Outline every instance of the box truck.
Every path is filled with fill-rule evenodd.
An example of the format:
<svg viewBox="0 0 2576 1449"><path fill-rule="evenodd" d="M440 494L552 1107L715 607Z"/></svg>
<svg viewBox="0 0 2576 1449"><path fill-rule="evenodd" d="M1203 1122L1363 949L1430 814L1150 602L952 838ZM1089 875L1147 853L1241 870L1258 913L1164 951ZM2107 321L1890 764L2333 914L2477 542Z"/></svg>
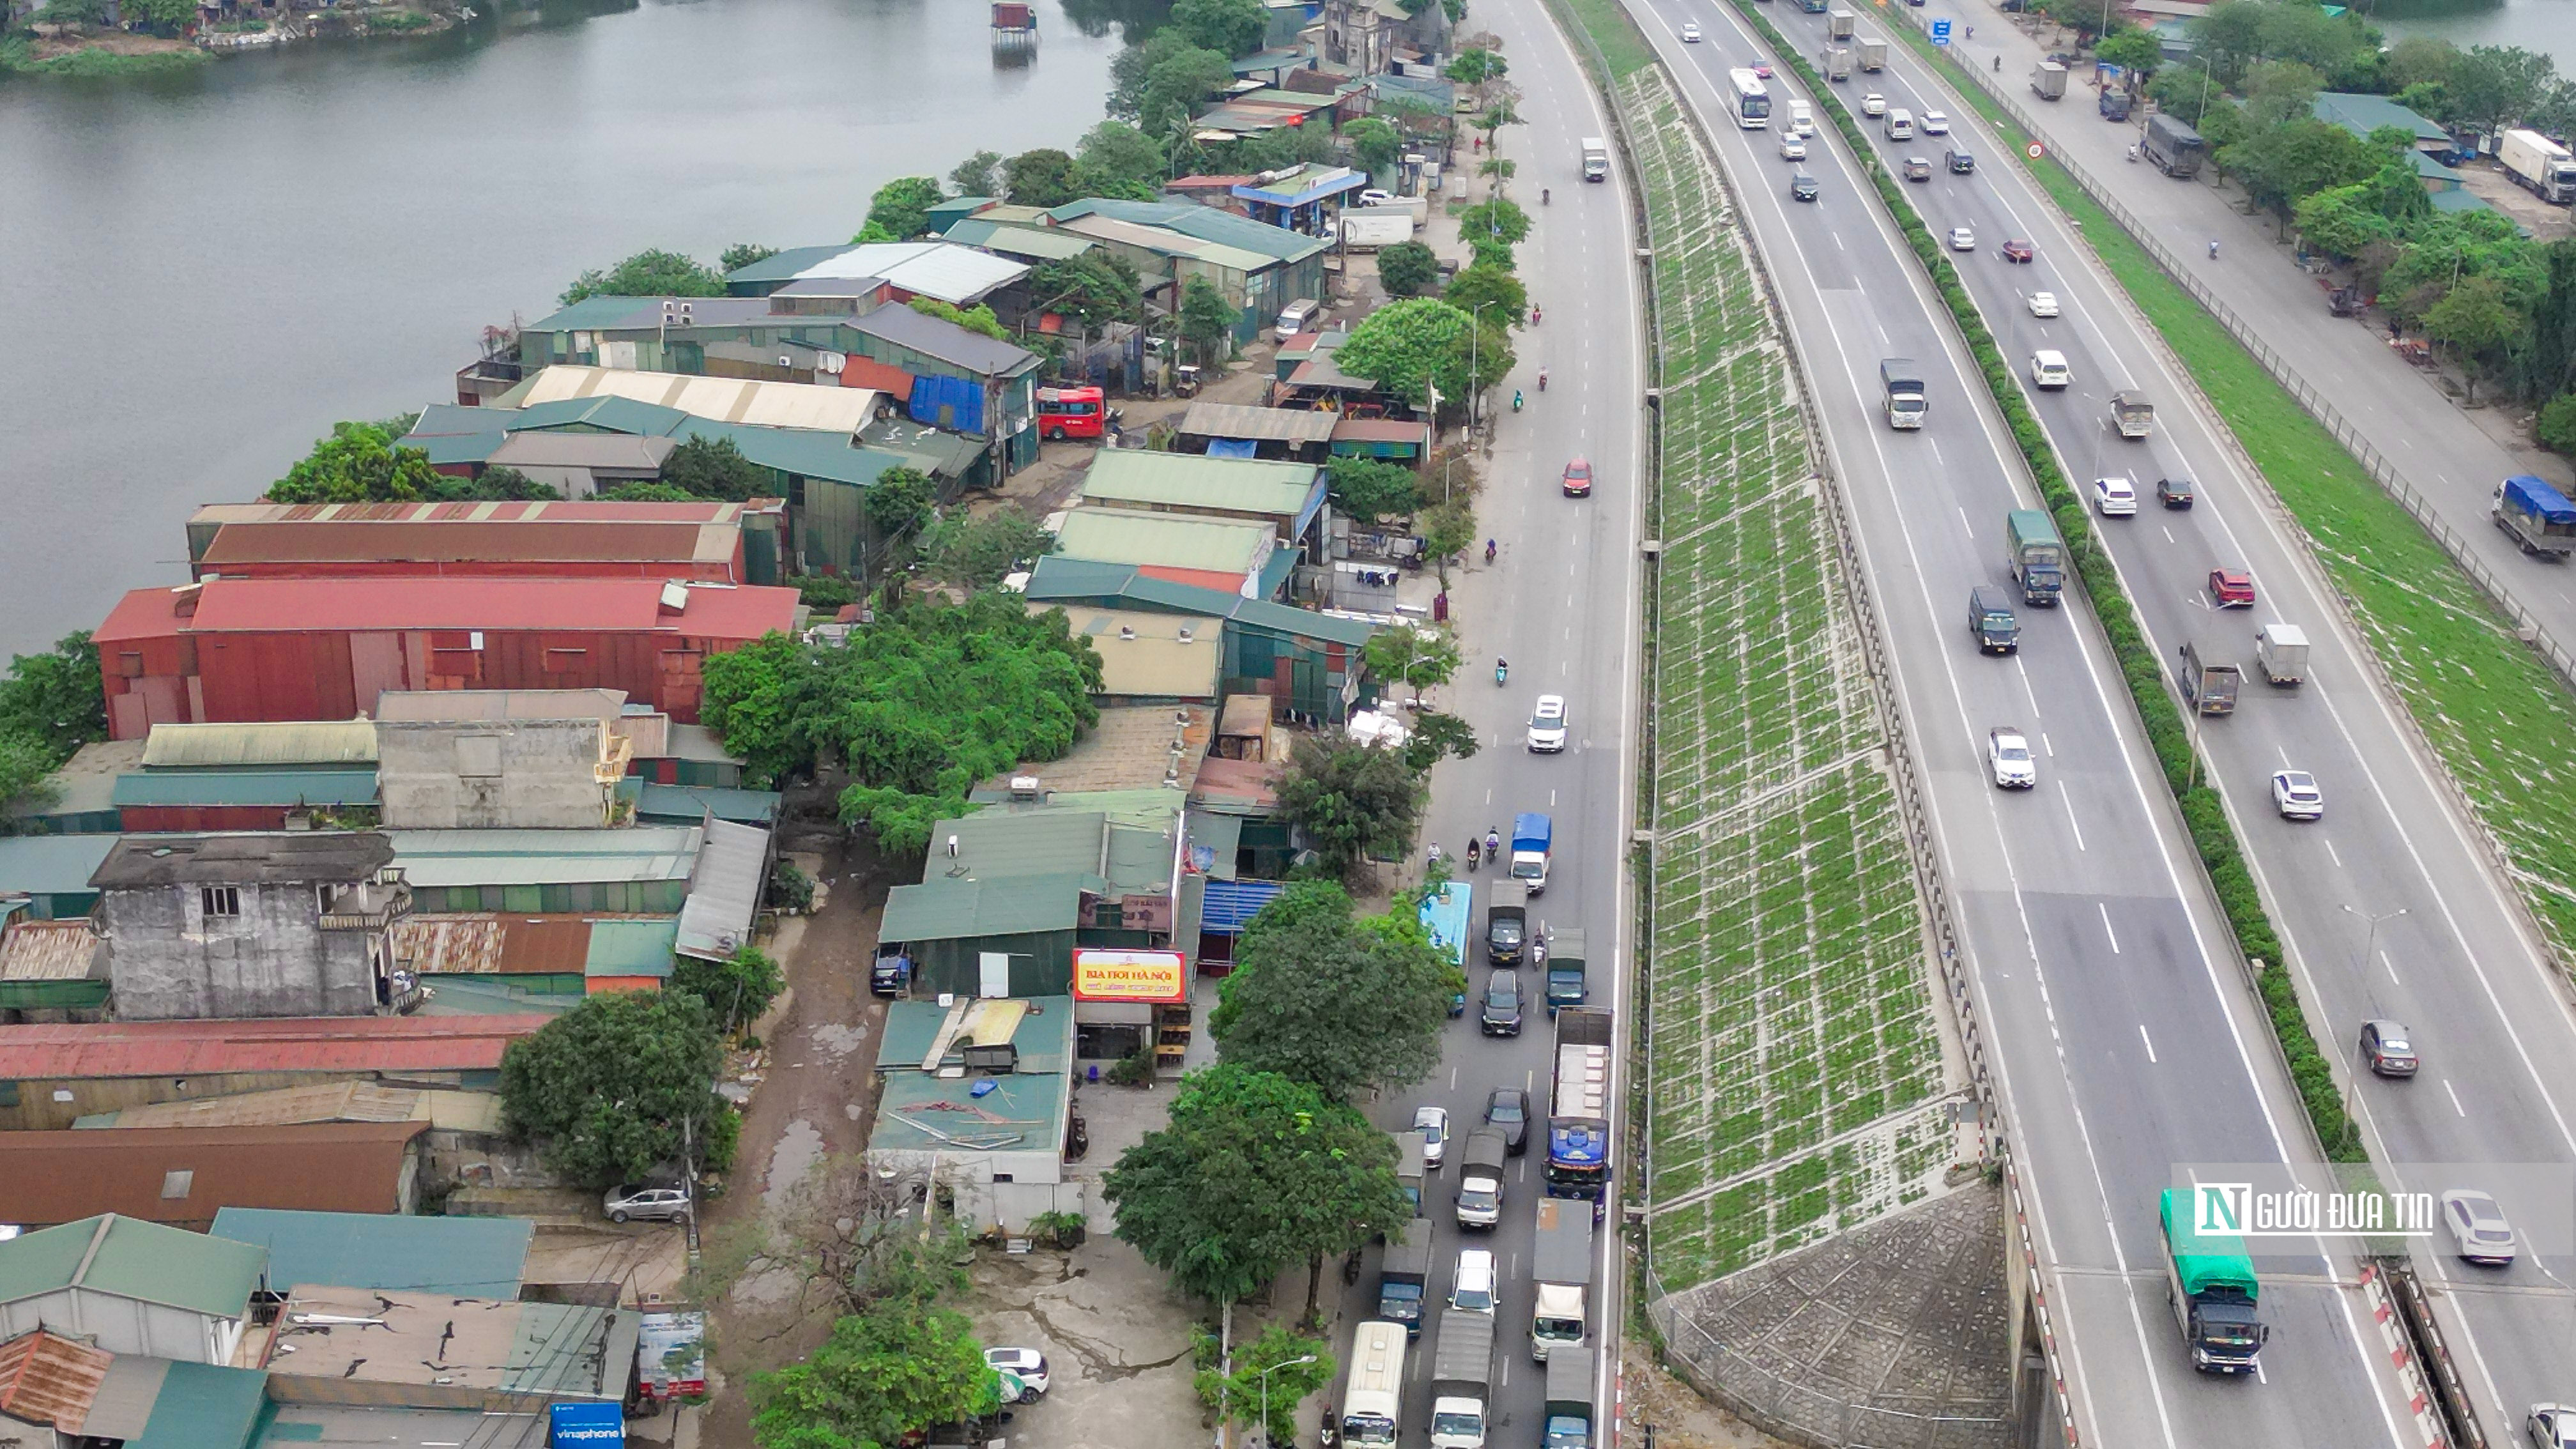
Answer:
<svg viewBox="0 0 2576 1449"><path fill-rule="evenodd" d="M2063 64L2055 61L2043 61L2034 66L2030 79L2031 88L2041 99L2052 102L2062 99L2066 89L2067 71Z"/></svg>
<svg viewBox="0 0 2576 1449"><path fill-rule="evenodd" d="M1486 1436L1486 1404L1489 1397L1495 1318L1492 1314L1454 1308L1441 1311L1434 1353L1430 1441L1434 1449L1482 1449Z"/></svg>
<svg viewBox="0 0 2576 1449"><path fill-rule="evenodd" d="M1921 429L1928 409L1922 371L1911 358L1890 358L1882 361L1881 372L1885 411L1890 428L1904 430Z"/></svg>
<svg viewBox="0 0 2576 1449"><path fill-rule="evenodd" d="M2576 508L2562 492L2535 476L2516 476L2503 481L2494 495L2491 512L2500 529L2513 539L2523 552L2563 562L2576 548Z"/></svg>
<svg viewBox="0 0 2576 1449"><path fill-rule="evenodd" d="M1541 1449L1592 1449L1594 1409L1594 1352L1588 1347L1563 1348L1549 1357L1543 1380L1543 1424Z"/></svg>
<svg viewBox="0 0 2576 1449"><path fill-rule="evenodd" d="M2509 129L2501 133L2495 155L2510 178L2551 204L2567 204L2576 199L2576 153L2529 129Z"/></svg>
<svg viewBox="0 0 2576 1449"><path fill-rule="evenodd" d="M1588 137L1581 142L1583 177L1586 182L1599 182L1606 181L1609 169L1609 152L1606 138Z"/></svg>
<svg viewBox="0 0 2576 1449"><path fill-rule="evenodd" d="M2150 118L2141 137L2140 152L2167 175L2179 179L2187 179L2197 174L2207 149L2204 139L2192 128L2172 116L2161 113Z"/></svg>
<svg viewBox="0 0 2576 1449"><path fill-rule="evenodd" d="M1551 1361L1554 1354L1583 1346L1587 1332L1589 1291L1594 1257L1594 1224L1589 1208L1562 1198L1543 1198L1537 1208L1533 1276L1537 1290L1532 1329L1532 1353L1535 1360Z"/></svg>
<svg viewBox="0 0 2576 1449"><path fill-rule="evenodd" d="M1418 1337L1422 1329L1429 1271L1431 1228L1427 1221L1417 1217L1400 1229L1389 1234L1380 1264L1377 1319L1401 1325L1407 1337Z"/></svg>
<svg viewBox="0 0 2576 1449"><path fill-rule="evenodd" d="M2302 629L2294 625L2275 623L2263 626L2256 635L2256 659L2268 682L2276 686L2294 686L2303 682L2309 657L2309 644Z"/></svg>

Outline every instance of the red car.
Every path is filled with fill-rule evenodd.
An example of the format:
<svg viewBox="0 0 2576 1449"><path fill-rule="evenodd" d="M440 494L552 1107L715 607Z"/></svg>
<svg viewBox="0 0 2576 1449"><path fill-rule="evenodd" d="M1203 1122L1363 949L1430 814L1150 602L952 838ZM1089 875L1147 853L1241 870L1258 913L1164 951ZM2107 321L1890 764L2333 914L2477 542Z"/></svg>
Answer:
<svg viewBox="0 0 2576 1449"><path fill-rule="evenodd" d="M2030 263L2034 260L2034 245L2027 239L2013 238L2002 244L2001 253L2003 259L2009 262Z"/></svg>
<svg viewBox="0 0 2576 1449"><path fill-rule="evenodd" d="M1566 467L1562 475L1562 487L1566 497L1588 497L1592 487L1592 470L1588 460L1577 456Z"/></svg>
<svg viewBox="0 0 2576 1449"><path fill-rule="evenodd" d="M2255 587L2249 573L2243 570L2213 569L2208 576L2208 588L2218 607L2252 607L2256 601Z"/></svg>
<svg viewBox="0 0 2576 1449"><path fill-rule="evenodd" d="M1773 75L1773 70L1768 64L1757 60L1750 67L1758 78L1769 80Z"/></svg>

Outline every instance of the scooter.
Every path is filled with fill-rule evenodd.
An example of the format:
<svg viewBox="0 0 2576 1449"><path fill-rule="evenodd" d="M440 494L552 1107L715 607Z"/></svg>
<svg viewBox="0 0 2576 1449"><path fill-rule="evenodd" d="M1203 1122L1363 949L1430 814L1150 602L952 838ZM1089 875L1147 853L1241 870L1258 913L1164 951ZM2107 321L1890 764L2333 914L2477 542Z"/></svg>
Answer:
<svg viewBox="0 0 2576 1449"><path fill-rule="evenodd" d="M1513 412L1518 413L1523 410L1524 400L1522 392L1516 389L1512 403Z"/></svg>
<svg viewBox="0 0 2576 1449"><path fill-rule="evenodd" d="M1548 382L1548 370L1543 366L1538 374L1537 385L1539 391L1546 391Z"/></svg>
<svg viewBox="0 0 2576 1449"><path fill-rule="evenodd" d="M1471 874L1479 870L1482 858L1480 841L1471 836L1467 849L1467 868Z"/></svg>
<svg viewBox="0 0 2576 1449"><path fill-rule="evenodd" d="M1498 687L1507 683L1508 667L1507 661L1498 659L1495 671L1495 676Z"/></svg>
<svg viewBox="0 0 2576 1449"><path fill-rule="evenodd" d="M1541 318L1541 310L1535 303L1530 310L1530 321L1532 326L1537 325Z"/></svg>

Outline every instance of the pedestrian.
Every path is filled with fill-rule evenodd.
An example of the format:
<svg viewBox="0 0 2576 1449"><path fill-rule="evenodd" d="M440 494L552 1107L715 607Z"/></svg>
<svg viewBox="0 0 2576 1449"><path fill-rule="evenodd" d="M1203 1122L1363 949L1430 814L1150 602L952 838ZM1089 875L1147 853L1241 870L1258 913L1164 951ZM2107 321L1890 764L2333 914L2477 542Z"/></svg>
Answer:
<svg viewBox="0 0 2576 1449"><path fill-rule="evenodd" d="M1447 593L1443 591L1435 595L1433 610L1434 623L1443 623L1447 621L1449 613L1449 603Z"/></svg>
<svg viewBox="0 0 2576 1449"><path fill-rule="evenodd" d="M2388 328L2392 341L2402 338L2402 324L2397 317L2391 316L2388 321Z"/></svg>
<svg viewBox="0 0 2576 1449"><path fill-rule="evenodd" d="M1975 33L1974 25L1969 25L1965 27L1965 38L1969 40L1973 40Z"/></svg>

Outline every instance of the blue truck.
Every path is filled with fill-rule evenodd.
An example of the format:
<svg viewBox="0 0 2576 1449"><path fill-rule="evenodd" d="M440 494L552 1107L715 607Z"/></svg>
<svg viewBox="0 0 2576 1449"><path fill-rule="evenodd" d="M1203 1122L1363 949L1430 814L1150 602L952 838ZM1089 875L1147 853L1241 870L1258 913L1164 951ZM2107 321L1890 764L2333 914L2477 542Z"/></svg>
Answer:
<svg viewBox="0 0 2576 1449"><path fill-rule="evenodd" d="M1523 812L1516 815L1511 847L1509 878L1524 883L1530 896L1536 897L1544 891L1548 876L1552 846L1552 820L1547 814L1533 812Z"/></svg>
<svg viewBox="0 0 2576 1449"><path fill-rule="evenodd" d="M2562 562L2576 549L2576 508L2564 494L2541 478L2515 475L2498 486L2492 505L2492 514L2499 527L2526 553Z"/></svg>

